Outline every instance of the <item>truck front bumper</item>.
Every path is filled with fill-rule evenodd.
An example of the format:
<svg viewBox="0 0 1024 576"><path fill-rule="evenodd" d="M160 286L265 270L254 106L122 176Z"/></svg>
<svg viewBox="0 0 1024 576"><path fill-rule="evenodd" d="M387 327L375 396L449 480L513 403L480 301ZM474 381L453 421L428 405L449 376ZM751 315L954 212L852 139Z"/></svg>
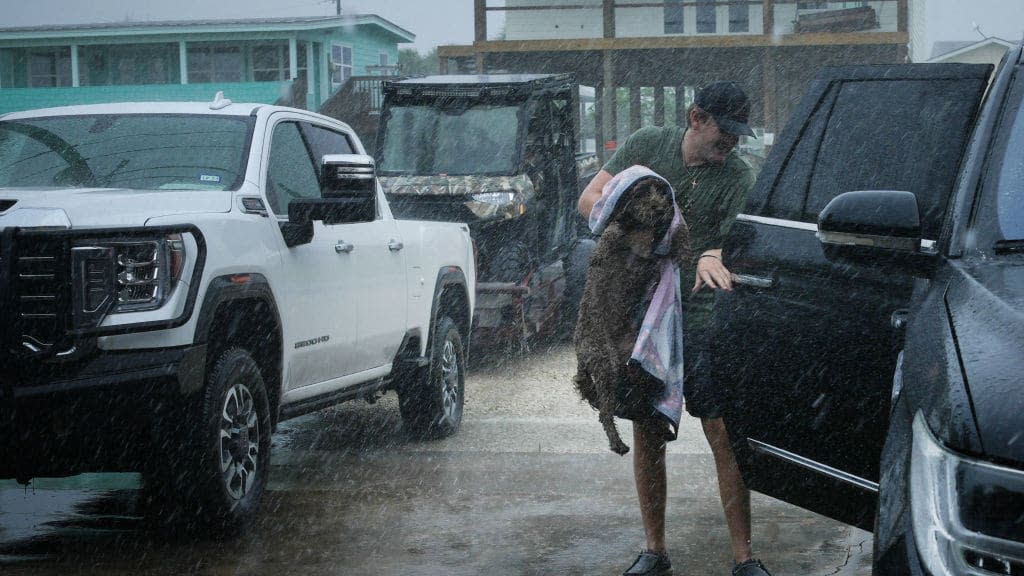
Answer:
<svg viewBox="0 0 1024 576"><path fill-rule="evenodd" d="M87 358L70 363L42 362L26 365L11 359L0 359L0 478L28 478L36 476L63 476L92 471L138 471L155 446L172 441L167 432L182 425L173 421L183 398L202 388L206 361L206 344L179 348L96 353Z"/></svg>

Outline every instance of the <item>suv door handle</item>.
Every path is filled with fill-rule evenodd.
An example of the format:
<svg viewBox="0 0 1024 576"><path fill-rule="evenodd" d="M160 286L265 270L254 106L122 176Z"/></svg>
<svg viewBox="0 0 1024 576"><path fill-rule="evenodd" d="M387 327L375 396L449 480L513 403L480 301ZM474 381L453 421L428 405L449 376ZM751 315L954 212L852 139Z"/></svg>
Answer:
<svg viewBox="0 0 1024 576"><path fill-rule="evenodd" d="M395 252L402 250L404 247L403 243L394 239L390 239L388 243L388 248L390 251Z"/></svg>
<svg viewBox="0 0 1024 576"><path fill-rule="evenodd" d="M354 245L340 240L335 244L335 249L336 253L351 253L354 249Z"/></svg>
<svg viewBox="0 0 1024 576"><path fill-rule="evenodd" d="M730 275L733 283L744 285L756 288L767 289L771 288L774 283L773 279L769 277L764 277L742 274L731 273Z"/></svg>

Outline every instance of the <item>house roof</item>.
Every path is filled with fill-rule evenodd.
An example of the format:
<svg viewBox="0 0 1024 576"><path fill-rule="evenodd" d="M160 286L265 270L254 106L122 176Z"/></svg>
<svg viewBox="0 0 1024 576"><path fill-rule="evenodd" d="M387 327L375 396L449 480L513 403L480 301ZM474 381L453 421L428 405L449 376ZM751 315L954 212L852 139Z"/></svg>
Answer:
<svg viewBox="0 0 1024 576"><path fill-rule="evenodd" d="M995 37L991 37L976 41L942 41L933 43L932 48L932 52L928 61L940 61L959 56L985 46L992 45L1002 46L1007 49L1013 48L1017 43L1005 40Z"/></svg>
<svg viewBox="0 0 1024 576"><path fill-rule="evenodd" d="M0 41L103 37L122 36L183 35L203 33L238 32L294 32L315 31L362 25L376 25L398 38L400 42L411 42L415 40L415 34L375 14L348 14L339 16L329 16L212 20L132 22L117 22L48 26L10 27L0 28Z"/></svg>

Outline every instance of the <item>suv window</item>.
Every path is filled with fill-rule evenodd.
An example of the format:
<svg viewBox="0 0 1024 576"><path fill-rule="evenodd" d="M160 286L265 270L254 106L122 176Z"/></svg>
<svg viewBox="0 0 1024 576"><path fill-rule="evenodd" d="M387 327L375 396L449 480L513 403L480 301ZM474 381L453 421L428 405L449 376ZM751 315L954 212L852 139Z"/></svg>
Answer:
<svg viewBox="0 0 1024 576"><path fill-rule="evenodd" d="M274 129L271 145L266 191L268 202L276 215L287 215L289 202L294 199L305 198L319 198L321 194L319 180L307 147L296 123L279 123Z"/></svg>
<svg viewBox="0 0 1024 576"><path fill-rule="evenodd" d="M1024 240L1024 162L1024 106L1020 105L1024 82L1018 82L1015 92L1018 104L1012 121L1007 122L1008 141L1003 151L996 190L996 211L1002 240Z"/></svg>
<svg viewBox="0 0 1024 576"><path fill-rule="evenodd" d="M768 202L769 216L782 219L797 220L803 219L803 209L815 157L820 145L822 136L838 91L838 84L834 84L823 99L821 104L812 115L805 131L797 142L793 155L783 170L777 184L773 189Z"/></svg>
<svg viewBox="0 0 1024 576"><path fill-rule="evenodd" d="M813 223L827 203L841 193L856 190L907 190L917 195L925 238L937 238L967 131L961 124L948 133L949 125L931 120L940 117L961 118L964 125L972 120L973 98L954 99L953 103L942 93L971 91L976 87L970 82L958 80L930 81L903 80L887 81L846 81L835 86L812 117L805 134L785 167L769 202L771 216Z"/></svg>

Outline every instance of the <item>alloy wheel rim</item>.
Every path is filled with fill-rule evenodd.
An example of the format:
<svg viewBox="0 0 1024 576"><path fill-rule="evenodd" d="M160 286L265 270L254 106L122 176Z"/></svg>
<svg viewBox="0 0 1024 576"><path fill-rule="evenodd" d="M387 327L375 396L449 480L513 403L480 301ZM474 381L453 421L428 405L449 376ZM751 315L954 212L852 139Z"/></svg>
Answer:
<svg viewBox="0 0 1024 576"><path fill-rule="evenodd" d="M460 379L460 368L454 342L449 338L444 341L441 357L441 374L443 409L442 420L453 424L458 421L460 406L459 401L461 392Z"/></svg>
<svg viewBox="0 0 1024 576"><path fill-rule="evenodd" d="M248 387L240 383L231 387L225 396L220 421L219 450L221 478L225 489L232 499L240 500L250 493L256 481L259 452L259 420L252 394Z"/></svg>

